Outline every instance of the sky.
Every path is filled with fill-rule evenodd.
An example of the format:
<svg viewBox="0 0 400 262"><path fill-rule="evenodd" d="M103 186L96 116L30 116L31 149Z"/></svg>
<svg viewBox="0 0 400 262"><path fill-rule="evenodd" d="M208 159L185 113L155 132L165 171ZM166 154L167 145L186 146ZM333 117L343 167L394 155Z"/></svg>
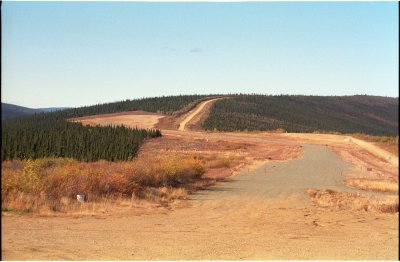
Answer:
<svg viewBox="0 0 400 262"><path fill-rule="evenodd" d="M208 2L198 3L180 2L176 3L134 2L2 2L2 71L1 101L34 108L60 106L72 107L146 97L185 94L247 93L270 94L346 95L362 94L398 97L399 42L398 33L398 2Z"/></svg>

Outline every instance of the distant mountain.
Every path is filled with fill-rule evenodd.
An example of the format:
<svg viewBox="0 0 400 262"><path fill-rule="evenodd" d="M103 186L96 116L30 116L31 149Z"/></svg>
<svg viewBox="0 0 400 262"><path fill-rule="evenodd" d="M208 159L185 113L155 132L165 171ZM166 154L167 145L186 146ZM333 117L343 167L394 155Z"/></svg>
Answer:
<svg viewBox="0 0 400 262"><path fill-rule="evenodd" d="M1 103L1 118L2 120L12 118L21 116L26 115L31 115L33 114L42 112L42 111L38 109L34 109L5 103Z"/></svg>
<svg viewBox="0 0 400 262"><path fill-rule="evenodd" d="M36 113L47 112L52 112L67 109L66 107L59 107L41 108L37 109L19 106L17 105L5 103L1 103L1 120L13 118L25 115L31 115Z"/></svg>
<svg viewBox="0 0 400 262"><path fill-rule="evenodd" d="M387 135L394 136L398 135L399 123L399 98L362 95L348 96L313 96L291 95L256 95L233 94L225 96L227 99L218 100L212 105L206 117L198 127L207 130L234 131L247 131L284 130L288 132L315 132L328 133L332 132L347 133L361 133L373 135ZM33 109L2 103L2 119L15 117L20 115L59 110L64 110L48 115L49 118L65 119L82 116L140 110L152 112L161 112L169 115L199 100L208 97L203 95L190 95L188 96L176 96L147 98L100 104L65 110L67 108L51 108Z"/></svg>
<svg viewBox="0 0 400 262"><path fill-rule="evenodd" d="M37 110L41 110L43 112L52 112L59 111L67 109L69 109L69 107L51 107L47 108L40 108Z"/></svg>

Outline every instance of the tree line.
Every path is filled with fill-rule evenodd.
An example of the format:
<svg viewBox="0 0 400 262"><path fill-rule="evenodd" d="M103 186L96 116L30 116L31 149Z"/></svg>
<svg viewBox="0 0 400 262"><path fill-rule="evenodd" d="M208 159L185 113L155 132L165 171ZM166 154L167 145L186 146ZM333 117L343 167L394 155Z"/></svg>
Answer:
<svg viewBox="0 0 400 262"><path fill-rule="evenodd" d="M189 104L207 96L201 95L180 95L178 96L165 96L130 100L108 103L98 104L96 105L73 108L55 112L51 113L56 115L65 119L84 116L102 114L115 113L127 111L132 111L141 110L149 112L154 112L168 115L174 112L179 110Z"/></svg>
<svg viewBox="0 0 400 262"><path fill-rule="evenodd" d="M210 111L209 116L203 124L203 128L210 130L232 131L239 130L270 130L283 129L289 132L312 132L316 131L323 132L360 133L375 135L386 135L393 136L398 135L398 98L366 96L361 95L357 96L316 96L286 95L269 96L267 95L231 95L232 98L220 100L214 103Z"/></svg>
<svg viewBox="0 0 400 262"><path fill-rule="evenodd" d="M100 114L140 110L165 114L170 114L205 96L201 95L182 95L178 96L167 96L123 101L69 109L61 111L19 117L12 119L2 120L2 161L8 159L21 159L49 157L69 157L88 162L103 159L112 161L121 160L127 160L137 155L140 146L145 139L162 136L159 130L134 129L121 126L94 127L84 126L80 123L70 122L66 119L77 117Z"/></svg>
<svg viewBox="0 0 400 262"><path fill-rule="evenodd" d="M148 138L158 137L162 135L159 130L134 129L121 126L113 127L109 126L105 127L95 126L97 127L84 126L80 123L69 122L62 119L52 118L44 114L34 116L24 117L8 120L3 122L2 135L2 161L8 159L33 159L45 157L67 157L88 162L103 159L112 161L121 160L127 160L137 155L139 147L144 140Z"/></svg>

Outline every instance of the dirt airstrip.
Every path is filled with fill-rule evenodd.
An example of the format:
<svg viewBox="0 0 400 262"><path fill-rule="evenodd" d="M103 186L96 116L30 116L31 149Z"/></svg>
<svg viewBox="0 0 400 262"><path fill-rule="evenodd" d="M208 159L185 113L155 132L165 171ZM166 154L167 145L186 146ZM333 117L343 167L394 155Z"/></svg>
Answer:
<svg viewBox="0 0 400 262"><path fill-rule="evenodd" d="M217 133L171 130L162 130L164 137L147 142L142 149L146 151L213 152L217 154L232 153L244 156L245 162L241 169L236 171L228 180L194 194L187 200L177 201L168 209L162 207L156 208L137 207L118 214L43 217L36 215L2 215L2 259L33 260L91 260L211 260L215 259L234 260L296 260L307 259L330 260L396 260L398 256L398 213L385 213L341 206L322 206L311 200L306 189L324 190L328 189L353 194L365 193L360 190L346 186L343 182L346 176L396 178L399 168L381 156L372 153L358 144L347 141L340 135L251 133ZM143 122L147 125L155 124L156 114L152 120L145 120L144 113L140 117L130 114L129 118L125 115L92 118L87 124L106 122L130 124ZM195 109L187 114L193 116L200 112ZM373 164L372 171L367 171Z"/></svg>
<svg viewBox="0 0 400 262"><path fill-rule="evenodd" d="M134 128L154 128L155 124L157 124L159 120L165 116L143 111L133 111L131 112L116 113L110 114L105 114L93 116L89 116L70 119L73 121L80 122L85 125L99 125L103 126L112 125L118 125L122 124Z"/></svg>

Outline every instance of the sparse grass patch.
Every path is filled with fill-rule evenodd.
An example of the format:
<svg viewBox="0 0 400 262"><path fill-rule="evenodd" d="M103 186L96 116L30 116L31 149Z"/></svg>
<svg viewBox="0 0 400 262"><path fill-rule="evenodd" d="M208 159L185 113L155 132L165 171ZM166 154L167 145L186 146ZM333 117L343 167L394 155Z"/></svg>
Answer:
<svg viewBox="0 0 400 262"><path fill-rule="evenodd" d="M378 192L387 192L398 193L398 182L391 180L374 179L362 178L352 178L344 181L344 183L350 187L351 187L364 190Z"/></svg>
<svg viewBox="0 0 400 262"><path fill-rule="evenodd" d="M397 156L398 156L398 148L399 144L398 139L398 135L396 136L376 136L357 133L356 134L352 134L353 137L370 142L374 143L375 144L379 147Z"/></svg>
<svg viewBox="0 0 400 262"><path fill-rule="evenodd" d="M208 168L229 168L231 165L231 159L227 156L221 156L219 157L214 154L214 155L211 156L211 158L206 159L205 163Z"/></svg>
<svg viewBox="0 0 400 262"><path fill-rule="evenodd" d="M384 213L395 213L399 211L399 200L398 196L386 196L383 198L368 197L364 195L357 193L344 192L340 192L333 190L324 190L308 189L307 192L312 202L322 207L326 207L338 209L352 209L357 210L372 211Z"/></svg>

